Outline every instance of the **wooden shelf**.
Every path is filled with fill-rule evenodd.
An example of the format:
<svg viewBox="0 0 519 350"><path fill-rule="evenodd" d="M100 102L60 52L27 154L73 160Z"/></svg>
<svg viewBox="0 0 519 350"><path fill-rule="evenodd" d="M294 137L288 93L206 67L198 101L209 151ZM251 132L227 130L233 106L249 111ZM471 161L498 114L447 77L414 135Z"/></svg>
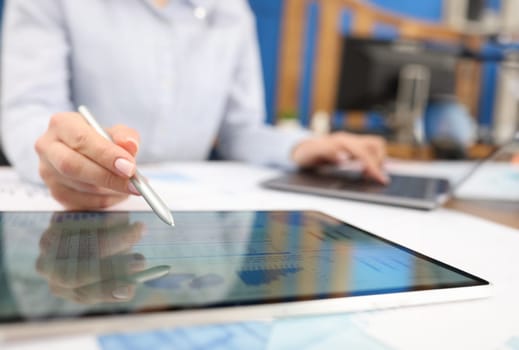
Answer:
<svg viewBox="0 0 519 350"><path fill-rule="evenodd" d="M391 142L388 146L388 154L390 157L410 160L434 160L435 158L433 151L430 147L418 148L415 146L404 144L391 144ZM471 159L480 159L485 157L495 150L494 146L479 144L471 147L468 152L468 157Z"/></svg>
<svg viewBox="0 0 519 350"><path fill-rule="evenodd" d="M480 201L470 200L452 199L444 206L447 208L462 212L489 220L501 224L514 228L519 229L519 202L495 201Z"/></svg>

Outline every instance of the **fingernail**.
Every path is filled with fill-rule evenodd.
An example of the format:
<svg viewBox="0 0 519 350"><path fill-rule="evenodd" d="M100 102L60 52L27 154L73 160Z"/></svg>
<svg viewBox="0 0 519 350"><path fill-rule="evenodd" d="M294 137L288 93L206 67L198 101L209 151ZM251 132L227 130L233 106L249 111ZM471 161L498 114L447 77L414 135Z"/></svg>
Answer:
<svg viewBox="0 0 519 350"><path fill-rule="evenodd" d="M133 184L133 183L130 182L128 185L128 188L129 192L130 192L135 195L139 196L141 195L140 193Z"/></svg>
<svg viewBox="0 0 519 350"><path fill-rule="evenodd" d="M139 143L135 138L129 137L126 140L126 141L134 144L135 146L136 152L138 152L139 147Z"/></svg>
<svg viewBox="0 0 519 350"><path fill-rule="evenodd" d="M130 291L128 286L121 286L112 291L112 296L117 299L125 300L129 298L130 296Z"/></svg>
<svg viewBox="0 0 519 350"><path fill-rule="evenodd" d="M119 158L115 161L114 165L117 170L128 177L130 177L133 175L135 168L135 164L123 158Z"/></svg>
<svg viewBox="0 0 519 350"><path fill-rule="evenodd" d="M133 259L136 261L140 261L138 262L144 261L144 259L145 259L143 255L138 253L134 253L133 255Z"/></svg>
<svg viewBox="0 0 519 350"><path fill-rule="evenodd" d="M129 264L132 269L137 269L142 268L145 263L144 257L140 254L134 254Z"/></svg>
<svg viewBox="0 0 519 350"><path fill-rule="evenodd" d="M338 153L337 154L337 160L341 162L343 162L349 160L350 158L349 154L344 152L340 152Z"/></svg>

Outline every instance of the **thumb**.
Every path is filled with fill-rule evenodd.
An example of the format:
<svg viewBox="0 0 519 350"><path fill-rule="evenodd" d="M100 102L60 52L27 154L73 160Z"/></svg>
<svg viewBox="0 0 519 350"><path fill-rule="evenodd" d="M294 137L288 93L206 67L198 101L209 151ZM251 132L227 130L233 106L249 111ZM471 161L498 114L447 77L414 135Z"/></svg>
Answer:
<svg viewBox="0 0 519 350"><path fill-rule="evenodd" d="M131 128L124 125L117 125L107 129L114 143L128 151L131 155L135 157L138 151L140 142L140 135L136 130Z"/></svg>

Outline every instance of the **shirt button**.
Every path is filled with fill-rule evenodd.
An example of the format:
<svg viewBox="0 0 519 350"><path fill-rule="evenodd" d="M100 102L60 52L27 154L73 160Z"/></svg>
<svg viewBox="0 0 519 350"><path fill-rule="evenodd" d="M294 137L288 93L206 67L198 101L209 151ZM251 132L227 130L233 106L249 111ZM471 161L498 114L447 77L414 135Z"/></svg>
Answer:
<svg viewBox="0 0 519 350"><path fill-rule="evenodd" d="M207 11L204 7L200 6L196 6L193 11L193 16L199 20L204 20L207 16Z"/></svg>

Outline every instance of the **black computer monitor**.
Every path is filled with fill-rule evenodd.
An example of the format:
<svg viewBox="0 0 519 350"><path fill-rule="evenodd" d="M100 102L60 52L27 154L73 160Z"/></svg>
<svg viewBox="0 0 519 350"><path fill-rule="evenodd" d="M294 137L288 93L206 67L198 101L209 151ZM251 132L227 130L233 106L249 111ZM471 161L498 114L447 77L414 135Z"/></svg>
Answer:
<svg viewBox="0 0 519 350"><path fill-rule="evenodd" d="M400 71L409 64L420 64L430 69L430 79L429 97L448 95L455 95L455 77L456 55L450 52L445 52L428 48L423 44L406 42L353 38L355 37L345 37L343 43L343 50L336 107L338 111L359 110L388 109L396 101Z"/></svg>

